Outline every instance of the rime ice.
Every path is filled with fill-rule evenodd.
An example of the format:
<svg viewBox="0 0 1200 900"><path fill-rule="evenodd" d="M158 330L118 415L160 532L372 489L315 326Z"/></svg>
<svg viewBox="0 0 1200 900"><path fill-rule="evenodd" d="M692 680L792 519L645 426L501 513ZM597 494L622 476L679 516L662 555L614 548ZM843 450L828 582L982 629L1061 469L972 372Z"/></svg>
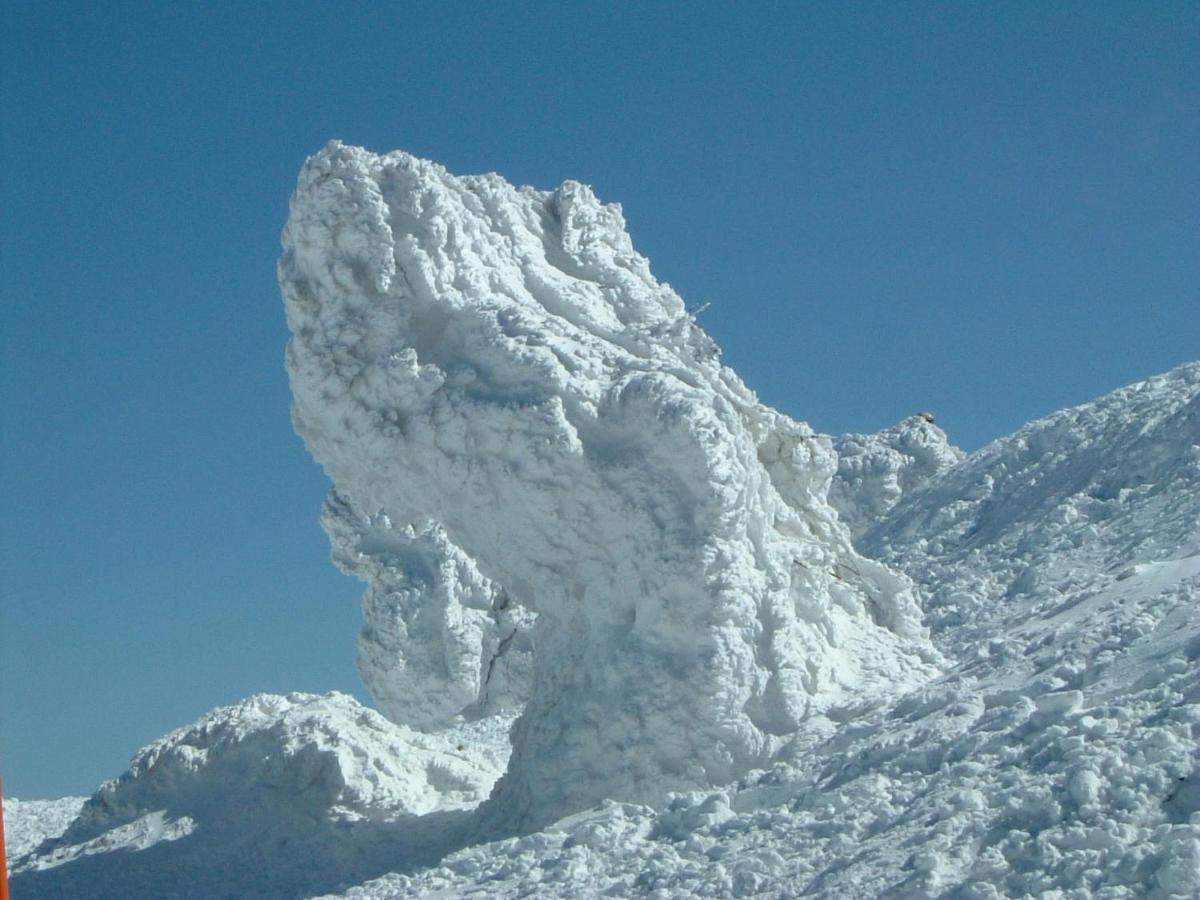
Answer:
<svg viewBox="0 0 1200 900"><path fill-rule="evenodd" d="M84 801L4 801L15 896L53 898L108 893L125 898L334 895L369 900L438 896L1144 897L1200 897L1200 363L1192 363L1039 420L965 458L924 415L877 434L824 438L762 406L716 359L715 348L630 247L618 212L573 183L551 193L512 188L497 177L455 178L429 162L331 145L303 170L280 270L295 336L289 353L298 427L336 482L322 515L338 565L366 582L359 666L386 719L341 695L258 696L215 711L139 751L127 773ZM511 760L507 726L525 704ZM502 789L473 807L508 763ZM918 627L914 584L931 632ZM944 669L931 674L930 640Z"/></svg>
<svg viewBox="0 0 1200 900"><path fill-rule="evenodd" d="M292 335L288 356L296 428L334 481L340 524L331 530L339 560L369 582L365 633L392 636L364 641L363 673L391 716L421 724L485 702L486 676L517 624L500 620L497 597L532 614L532 682L495 809L523 824L544 822L607 798L657 800L669 791L722 784L760 765L808 720L928 679L933 658L907 578L858 555L825 496L837 462L828 439L762 404L718 358L717 348L632 246L619 207L601 203L586 186L568 181L552 193L513 187L497 176L459 177L401 152L381 156L335 143L307 161L293 197L279 272ZM428 596L412 595L408 612L381 610L385 581L439 567L412 549L428 533L443 535L447 565L476 567L479 583L451 585L430 573ZM404 660L405 710L388 690L387 653ZM429 694L454 699L431 711ZM390 526L386 542L375 533L384 517Z"/></svg>

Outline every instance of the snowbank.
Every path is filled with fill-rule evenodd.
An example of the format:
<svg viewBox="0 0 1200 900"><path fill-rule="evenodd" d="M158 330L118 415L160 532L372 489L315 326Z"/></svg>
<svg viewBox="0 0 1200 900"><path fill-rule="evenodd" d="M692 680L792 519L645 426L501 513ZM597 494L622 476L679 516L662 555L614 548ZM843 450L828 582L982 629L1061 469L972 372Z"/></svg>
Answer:
<svg viewBox="0 0 1200 900"><path fill-rule="evenodd" d="M933 659L907 579L857 554L825 495L837 461L828 440L762 404L719 359L716 347L632 247L619 207L601 204L587 187L569 181L553 192L513 187L495 175L461 177L400 152L379 156L334 142L306 163L292 201L279 271L292 337L287 354L296 428L335 483L336 527L329 528L341 565L368 581L366 634L361 666L391 716L422 725L480 701L481 686L514 623L497 619L498 597L537 616L532 629L533 675L525 712L515 728L513 759L495 800L496 815L527 828L608 798L658 802L670 791L724 783L768 762L781 745L818 714L843 718L866 702L929 679ZM396 699L441 693L452 698L436 710ZM436 583L426 612L422 590L404 596L409 582ZM432 545L451 575L428 576ZM398 668L403 655L402 691L386 685ZM472 609L469 626L455 620Z"/></svg>

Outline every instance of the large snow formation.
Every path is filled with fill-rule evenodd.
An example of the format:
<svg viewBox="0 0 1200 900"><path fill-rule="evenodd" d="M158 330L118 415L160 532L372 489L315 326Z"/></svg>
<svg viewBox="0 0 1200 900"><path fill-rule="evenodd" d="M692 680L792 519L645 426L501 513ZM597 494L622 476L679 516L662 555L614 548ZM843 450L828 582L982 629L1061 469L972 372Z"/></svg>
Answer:
<svg viewBox="0 0 1200 900"><path fill-rule="evenodd" d="M658 283L631 244L620 210L573 181L551 192L513 187L497 176L459 177L401 152L380 156L335 142L306 162L293 198L279 270L292 337L287 356L297 429L336 485L327 521L340 565L369 582L360 666L389 716L428 727L489 703L489 678L532 612L533 679L495 809L520 827L541 823L607 798L660 801L668 791L724 783L766 762L809 719L843 719L883 696L930 678L933 658L907 578L857 554L825 495L838 462L828 439L762 404L718 358L718 351L669 287Z"/></svg>
<svg viewBox="0 0 1200 900"><path fill-rule="evenodd" d="M556 258L557 225L542 226L543 246L512 225L581 192L572 186L550 195L510 189L496 178L456 179L405 156L379 158L335 146L312 162L303 184L335 198L306 210L387 208L402 225L393 277L421 286L437 274L463 306L442 320L418 302L438 364L400 353L397 373L382 372L329 336L409 335L392 287L353 307L367 247L358 232L312 223L313 252L350 306L324 321L314 299L306 340L333 346L331 357L295 355L299 400L323 382L336 417L312 422L338 484L324 514L338 564L367 581L361 667L387 713L435 734L395 725L344 696L256 697L210 714L139 752L128 773L86 801L3 801L16 897L297 897L323 892L365 900L437 896L675 896L1194 898L1200 895L1200 363L1191 364L1038 421L964 459L929 422L912 418L881 434L822 439L754 404L730 374L680 348L701 339L685 316L668 328L646 311L634 335L656 333L664 345L636 357L514 301L473 308L459 291L483 276L511 289L515 260ZM771 684L789 632L833 672L806 698L813 716L764 766L718 788L600 803L529 834L486 842L495 815L473 809L506 764L508 716L494 714L530 696L539 715L517 731L528 766L550 726L597 738L596 716L615 688L603 676L671 657L648 641L690 635L701 643L727 634L726 658L754 664L717 702ZM896 671L923 678L900 648L923 644L903 615L894 624L917 637L896 638L873 621L909 611L904 591L874 610L851 585L819 574L830 563L858 567L864 582L916 583L945 671L887 699L867 680L863 705L854 708L855 675ZM582 543L610 526L617 497L630 532L613 531L611 584L661 562L666 581L634 599L591 591L542 601L530 588L597 574L605 548ZM684 572L671 535L714 541L732 566L727 585L747 589L747 630L715 617L731 600L704 580L719 568ZM456 476L485 503L468 511L481 535L446 518L398 512L437 497ZM418 266L419 223L458 247L478 248L496 269ZM392 179L427 184L422 221L368 199ZM809 633L830 627L885 654L876 671ZM541 383L504 354L521 349L580 367ZM780 589L778 553L800 552L811 594ZM657 750L616 703L606 737ZM550 798L567 806L605 789L585 767L560 773L586 787ZM797 468L768 439L747 453L744 441L776 428L796 437ZM512 227L471 233L451 203L486 211ZM745 707L747 743L782 740L756 718L780 699ZM697 781L716 776L666 712L664 739L697 756ZM549 401L503 398L518 378L553 388ZM871 564L853 554L822 497L828 480L832 501ZM578 372L617 377L591 408ZM626 296L608 280L578 282L578 299ZM713 467L716 512L685 490ZM516 349L500 338L503 321L538 323ZM689 713L699 704L670 671L662 684ZM566 226L561 234L576 256L606 252ZM600 741L595 759L574 747L550 763L620 757ZM788 611L793 600L805 624L758 620L764 609ZM571 720L536 702L540 694L583 707ZM550 669L572 650L601 673ZM652 688L629 680L634 712L644 712ZM393 484L357 467L365 446ZM563 545L582 551L577 569L548 556ZM654 291L642 262L633 257L628 277ZM447 458L387 454L439 445ZM539 513L559 517L536 535L523 532ZM721 736L719 715L698 720L699 733ZM615 218L612 208L566 206L600 220ZM745 507L723 506L733 485L746 493ZM570 408L586 427L561 437ZM529 558L535 535L552 544L543 557ZM742 532L769 508L771 528ZM697 589L690 605L662 590ZM551 271L556 296L575 281ZM737 643L748 630L764 640L750 650ZM650 398L624 393L649 379ZM579 502L582 522L555 503ZM634 624L610 619L632 604ZM297 303L312 289L288 281ZM663 494L678 499L651 517Z"/></svg>
<svg viewBox="0 0 1200 900"><path fill-rule="evenodd" d="M678 795L663 809L614 802L567 819L538 834L460 850L429 870L385 877L346 894L360 900L466 893L483 885L492 897L655 896L956 897L972 898L1033 897L1194 898L1200 896L1200 364L1191 364L1035 422L911 488L867 530L863 543L907 570L933 605L935 644L955 662L943 675L876 712L846 723L826 739L791 748L770 768L718 791ZM849 435L838 443L877 448L896 445L893 429L875 436ZM881 479L858 483L873 498Z"/></svg>
<svg viewBox="0 0 1200 900"><path fill-rule="evenodd" d="M657 809L636 803L605 803L527 836L477 844L468 823L439 812L389 821L383 808L348 830L325 777L300 787L248 830L234 817L190 816L200 825L186 834L170 812L201 784L233 809L255 802L257 774L223 789L219 766L149 789L134 786L160 768L135 763L123 787L101 789L100 797L154 797L105 820L107 831L71 826L78 844L60 838L14 861L13 890L21 897L102 896L295 896L324 889L358 900L437 896L558 897L588 896L1027 897L1193 898L1200 895L1200 425L1200 364L1192 364L1031 424L917 486L865 531L864 546L879 545L919 583L933 610L933 640L953 662L944 674L877 709L782 752L771 767L716 790L679 794ZM79 801L41 804L5 799L5 816L20 848L34 848L36 831L54 839ZM485 770L497 771L505 747L496 716L436 737L437 746L469 759L494 746ZM373 746L357 731L392 727L340 702L323 732L347 746ZM267 761L284 754L296 730L273 725L269 714L260 723L278 739L256 744ZM411 764L419 775L430 756L404 749L386 753L392 772ZM858 445L888 446L891 436L855 436ZM294 866L312 846L323 865ZM371 765L339 769L356 781ZM185 729L204 748L204 727Z"/></svg>

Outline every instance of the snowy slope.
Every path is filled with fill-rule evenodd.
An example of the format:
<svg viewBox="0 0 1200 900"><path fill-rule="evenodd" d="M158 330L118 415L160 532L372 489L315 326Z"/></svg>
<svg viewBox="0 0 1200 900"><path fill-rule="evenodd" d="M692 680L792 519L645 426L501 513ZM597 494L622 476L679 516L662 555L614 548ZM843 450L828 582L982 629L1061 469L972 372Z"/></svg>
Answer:
<svg viewBox="0 0 1200 900"><path fill-rule="evenodd" d="M1077 595L1097 590L1133 565L1166 564L1200 554L1197 524L1200 514L1200 365L1189 364L1089 403L1043 418L984 448L921 491L910 494L858 540L869 556L895 561L922 584L927 619L937 630L953 624L969 628L991 629L994 616L1005 617L1014 597Z"/></svg>
<svg viewBox="0 0 1200 900"><path fill-rule="evenodd" d="M258 696L211 713L138 752L128 772L84 803L7 801L14 896L678 897L1200 897L1200 362L1042 419L965 458L929 420L915 416L880 434L824 438L758 404L628 245L617 212L576 184L548 193L510 187L494 176L463 180L401 153L382 158L333 144L302 175L282 277L296 340L290 353L298 426L337 483L323 514L337 564L366 583L359 667L388 720L341 695ZM715 632L730 641L716 678L696 680L654 641L710 640ZM664 765L709 740L756 748L721 777L709 760L681 773ZM515 729L517 782L542 795L500 792L478 806L508 763L511 711L528 698L532 709ZM799 686L795 711L767 689L807 671L806 653L821 676ZM627 597L629 565L651 589L661 578L679 593ZM723 549L720 565L685 571L706 540ZM603 587L570 595L572 579L598 577L600 560L614 567ZM651 754L630 773L609 774L625 752ZM653 698L679 707L648 719ZM522 815L497 815L497 806L516 801ZM590 521L566 515L573 497ZM919 602L929 633L910 620ZM488 503L457 509L475 491ZM423 359L396 350L418 341Z"/></svg>

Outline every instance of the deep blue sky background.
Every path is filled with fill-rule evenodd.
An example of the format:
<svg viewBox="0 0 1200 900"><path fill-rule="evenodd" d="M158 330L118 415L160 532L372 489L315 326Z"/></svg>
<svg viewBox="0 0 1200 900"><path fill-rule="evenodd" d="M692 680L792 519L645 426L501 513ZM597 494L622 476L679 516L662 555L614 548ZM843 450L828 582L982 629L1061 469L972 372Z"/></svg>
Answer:
<svg viewBox="0 0 1200 900"><path fill-rule="evenodd" d="M3 531L0 535L0 768L10 795L32 797L86 792L121 771L135 748L213 707L259 691L360 689L354 667L359 585L335 572L316 518L327 483L291 431L282 359L286 333L273 271L288 198L302 159L334 136L381 151L402 147L464 173L491 170L545 188L574 177L623 205L637 245L690 304L712 303L700 320L763 399L827 432L879 429L919 409L933 409L952 438L970 450L1032 418L1200 356L1200 4L1190 3L971 4L483 3L10 3L0 24L3 159L0 329Z"/></svg>

